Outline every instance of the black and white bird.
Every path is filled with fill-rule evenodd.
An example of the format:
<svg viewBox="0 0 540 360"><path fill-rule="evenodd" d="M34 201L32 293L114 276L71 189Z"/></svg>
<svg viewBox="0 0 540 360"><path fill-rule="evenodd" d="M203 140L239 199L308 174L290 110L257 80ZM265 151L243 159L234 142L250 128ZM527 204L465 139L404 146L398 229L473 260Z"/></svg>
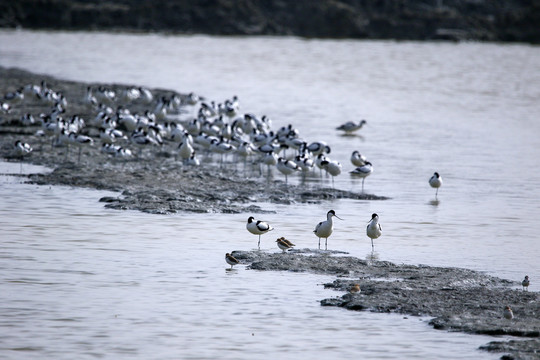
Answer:
<svg viewBox="0 0 540 360"><path fill-rule="evenodd" d="M287 160L279 156L278 161L276 167L281 173L285 175L286 181L287 184L288 182L288 175L294 174L293 173L301 170L301 169L295 162L291 160Z"/></svg>
<svg viewBox="0 0 540 360"><path fill-rule="evenodd" d="M32 148L28 143L23 143L22 141L18 140L14 143L14 145L13 149L16 157L20 157L21 159L25 156L31 153L33 149Z"/></svg>
<svg viewBox="0 0 540 360"><path fill-rule="evenodd" d="M381 236L382 232L382 228L379 222L379 217L375 212L372 216L372 217L367 226L366 231L367 235L371 240L372 246L372 250L374 247L373 240L378 238Z"/></svg>
<svg viewBox="0 0 540 360"><path fill-rule="evenodd" d="M275 229L265 221L257 220L255 220L255 218L251 216L248 220L246 227L249 232L255 235L258 235L259 239L258 240L258 247L260 250L260 239L261 235L273 230Z"/></svg>
<svg viewBox="0 0 540 360"><path fill-rule="evenodd" d="M352 152L350 159L351 163L356 167L359 167L364 166L367 160L365 156L359 153L360 152L356 150Z"/></svg>
<svg viewBox="0 0 540 360"><path fill-rule="evenodd" d="M442 184L442 178L439 174L438 172L435 172L429 180L429 183L431 187L436 188L436 196L437 198L438 190Z"/></svg>
<svg viewBox="0 0 540 360"><path fill-rule="evenodd" d="M524 291L528 291L528 287L530 284L529 276L527 274L524 278L524 279L521 284L522 284L523 289Z"/></svg>
<svg viewBox="0 0 540 360"><path fill-rule="evenodd" d="M362 178L362 193L364 190L364 182L366 177L370 175L373 171L373 166L371 162L367 161L366 161L364 165L357 168L350 172L350 174Z"/></svg>
<svg viewBox="0 0 540 360"><path fill-rule="evenodd" d="M338 219L343 220L337 216L334 210L330 210L327 214L327 218L325 221L319 222L316 226L314 231L315 235L319 238L319 250L320 248L320 240L321 238L325 238L326 242L325 243L325 250L327 250L327 241L328 237L332 234L333 230L333 217L337 217Z"/></svg>

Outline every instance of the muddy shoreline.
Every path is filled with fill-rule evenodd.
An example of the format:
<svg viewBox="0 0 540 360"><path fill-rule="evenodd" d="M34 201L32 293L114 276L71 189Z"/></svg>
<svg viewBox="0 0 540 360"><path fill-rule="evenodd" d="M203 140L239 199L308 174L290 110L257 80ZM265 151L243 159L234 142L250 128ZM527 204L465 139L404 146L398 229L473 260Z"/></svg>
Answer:
<svg viewBox="0 0 540 360"><path fill-rule="evenodd" d="M33 150L22 161L52 168L50 173L28 175L28 182L44 185L65 185L115 191L119 195L100 198L105 207L120 210L135 210L157 214L167 214L180 212L219 213L258 213L271 212L269 204L318 203L331 199L385 200L387 197L332 189L329 182L321 183L316 174L306 178L305 186L286 185L282 175L277 173L266 176L267 169L240 162L222 166L215 157L203 156L199 167L187 166L177 157L178 144L165 141L163 146L146 148L131 158L117 158L101 151L97 129L90 127L83 129L83 133L95 139L95 145L81 148L81 156L78 160L78 149L53 144L50 136L43 134L41 124L23 125L20 119L26 113L38 114L50 112L52 105L36 99L26 99L20 104L14 105L8 114L0 112L0 156L7 161L21 161L12 147L17 139L31 144ZM434 328L475 334L510 335L518 338L508 341L493 341L481 349L504 353L507 359L539 359L540 304L539 293L517 290L518 283L500 279L465 269L404 265L397 265L382 261L357 259L338 252L324 252L305 249L285 253L243 252L237 251L232 254L253 270L288 271L305 271L336 276L336 280L324 286L336 290L337 296L321 300L322 306L335 306L358 311L393 312L409 315L432 317L431 324ZM89 109L83 102L87 85L97 87L103 84L88 84L61 80L16 69L0 68L0 96L28 84L39 84L44 80L50 88L64 93L68 101L64 118L78 114L86 120L96 116L94 109ZM186 95L163 89L152 89L155 97L175 95L185 101ZM510 321L502 317L502 310L507 304L514 309L515 319ZM143 111L150 105L134 102L131 111ZM127 89L128 85L104 84L116 91ZM360 292L352 294L349 290L353 284L359 284ZM130 146L127 141L121 145Z"/></svg>
<svg viewBox="0 0 540 360"><path fill-rule="evenodd" d="M510 335L517 338L507 341L495 340L481 347L482 350L504 353L503 359L540 359L540 293L519 290L519 282L506 280L484 274L478 271L456 268L448 268L419 265L397 265L387 261L365 260L349 256L340 251L320 251L308 249L291 250L287 253L268 253L257 251L235 251L231 254L250 269L262 271L283 271L308 272L336 276L336 280L323 286L336 291L337 296L321 300L321 306L333 306L355 311L388 312L414 316L427 316L433 318L428 323L436 329L487 335ZM503 318L503 309L508 304L513 310L515 318L511 320ZM355 283L359 285L360 291L350 292Z"/></svg>
<svg viewBox="0 0 540 360"><path fill-rule="evenodd" d="M120 160L100 151L98 128L85 127L81 133L95 138L95 146L84 146L79 162L77 150L64 146L52 146L50 136L35 135L42 129L40 125L23 126L19 120L25 113L32 113L36 119L39 113L49 113L52 105L27 97L22 104L13 105L9 114L0 114L0 157L13 161L21 161L13 152L14 141L20 140L30 144L34 150L23 161L52 168L52 172L45 174L31 174L28 181L37 184L79 186L121 192L117 198L109 197L102 199L106 207L121 210L135 210L158 214L167 214L179 212L252 213L272 212L263 204L318 203L325 200L342 198L364 200L385 200L384 196L333 189L328 182L322 183L317 179L318 173L314 171L306 177L307 186L286 185L283 176L274 169L268 177L266 166L260 167L255 156L244 166L243 161L237 163L231 162L222 167L217 158L209 155L201 157L201 165L197 167L185 166L178 157L178 143L165 140L161 147L148 147L141 152L126 140L120 144L130 148L136 156ZM85 119L93 119L98 110L88 110L83 101L88 85L93 87L106 86L118 92L130 87L129 85L107 84L90 84L61 80L16 69L0 68L0 94L5 94L28 84L39 84L44 80L50 88L64 93L68 103L63 118L68 119L76 114ZM164 89L152 89L155 98L177 96L184 101L187 95ZM146 111L156 105L133 102L129 107L132 113ZM173 114L173 119L183 114Z"/></svg>

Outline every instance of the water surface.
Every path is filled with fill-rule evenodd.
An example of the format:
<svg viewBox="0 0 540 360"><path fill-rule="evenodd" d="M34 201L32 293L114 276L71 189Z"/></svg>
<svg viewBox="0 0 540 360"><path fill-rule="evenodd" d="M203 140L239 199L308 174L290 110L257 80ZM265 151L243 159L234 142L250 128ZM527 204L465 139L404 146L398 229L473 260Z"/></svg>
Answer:
<svg viewBox="0 0 540 360"><path fill-rule="evenodd" d="M394 262L471 268L517 281L527 274L532 278L531 290L540 290L539 247L537 236L540 230L538 149L540 128L540 48L528 45L332 40L304 40L296 38L180 36L0 31L0 65L19 67L72 80L128 83L196 92L218 102L238 94L242 111L271 116L275 128L292 123L307 141L324 140L333 147L330 156L343 164L343 174L335 179L335 187L360 192L360 181L348 177L350 152L360 150L376 167L365 183L365 192L391 197L388 201L338 201L287 206L267 205L278 213L263 215L277 230L261 242L266 251L278 251L271 239L283 235L304 248L317 246L312 230L332 207L344 221L338 221L328 246L364 258L372 251L364 229L373 212L380 214L384 235L376 241L376 256ZM256 247L256 238L244 230L248 214L234 215L217 214L161 216L106 210L96 201L103 193L59 187L40 187L3 180L0 229L4 243L2 263L7 308L22 308L14 321L4 321L3 332L11 335L2 350L13 359L22 355L6 350L24 346L32 337L35 349L22 354L56 356L58 351L149 357L214 357L226 350L232 359L250 356L310 357L324 353L342 357L401 358L404 350L412 357L440 358L441 354L459 358L491 356L473 349L493 338L436 332L417 319L321 308L316 300L339 295L316 285L333 279L309 274L266 273L243 270L225 271L224 252ZM368 123L356 137L343 137L333 129L344 121L367 119ZM437 199L426 181L437 170L445 179ZM58 344L68 333L75 340ZM10 173L18 172L18 164L11 164ZM331 188L331 179L323 178L322 183Z"/></svg>

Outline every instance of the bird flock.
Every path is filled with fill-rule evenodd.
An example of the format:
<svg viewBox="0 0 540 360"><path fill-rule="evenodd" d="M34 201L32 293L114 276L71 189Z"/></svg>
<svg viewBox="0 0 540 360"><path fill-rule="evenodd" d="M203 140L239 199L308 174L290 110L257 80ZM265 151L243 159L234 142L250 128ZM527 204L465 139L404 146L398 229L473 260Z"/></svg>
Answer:
<svg viewBox="0 0 540 360"><path fill-rule="evenodd" d="M333 224L333 218L335 217L341 220L344 220L338 216L334 210L329 210L326 216L326 220L319 222L315 227L313 232L318 238L318 248L321 249L321 239L325 238L325 250L328 250L328 238L332 235L334 227ZM247 221L246 228L250 233L258 236L258 250L260 250L261 235L263 235L275 229L268 222L261 220L257 220L252 216L250 216ZM371 239L372 245L372 250L374 247L373 240L381 236L382 232L382 228L379 222L379 216L374 213L366 228L366 234ZM296 245L282 236L275 241L279 249L284 253ZM225 257L228 264L230 264L232 269L234 265L239 264L239 262L235 257L228 252Z"/></svg>
<svg viewBox="0 0 540 360"><path fill-rule="evenodd" d="M100 144L102 153L112 157L127 160L140 157L149 149L168 149L181 159L182 166L201 166L200 153L208 158L217 157L219 166L224 166L224 162L243 163L246 171L248 162L257 166L261 175L265 165L269 173L273 166L283 175L287 185L289 176L300 174L304 177L319 170L319 176L323 177L323 171L331 177L334 187L334 178L342 173L342 163L330 158L331 148L325 141L306 141L291 124L275 130L269 117L240 111L239 97L235 96L220 103L209 101L193 93L182 97L175 93L161 94L144 87L127 87L116 89L105 86L88 86L82 99L68 100L62 92L53 89L43 80L39 85L28 84L5 94L0 101L0 115L10 115L16 107L24 110L25 102L36 102L49 107L50 111L37 114L23 113L16 122L23 127L39 127L35 135L50 137L52 147L66 147L65 156L68 157L70 146L78 149L77 163L81 161L82 150ZM350 161L355 168L350 172L350 176L362 178L362 193L366 177L373 173L374 165L355 149L351 154ZM333 217L340 219L333 210L329 210L325 220L318 223L313 231L320 241L325 238L325 251L333 229ZM246 227L249 232L258 236L258 249L262 235L275 229L266 222L249 217ZM378 215L374 213L365 230L374 250L373 240L381 237L382 229ZM12 147L13 157L22 160L34 151L31 144L16 140ZM335 128L346 136L350 136L367 124L366 119L357 122L349 121ZM439 173L435 172L427 183L436 190L435 199L443 182ZM283 253L296 246L283 236L274 241ZM240 262L227 252L225 258L231 269ZM506 305L503 316L507 319L513 319L512 309ZM73 103L81 113L65 116ZM525 292L531 282L526 275L521 284ZM356 283L351 292L361 291Z"/></svg>
<svg viewBox="0 0 540 360"><path fill-rule="evenodd" d="M323 178L323 173L330 177L334 188L334 178L342 174L343 167L340 162L330 157L331 147L323 140L307 141L292 124L276 129L272 128L272 120L266 115L258 116L252 113L241 111L238 97L234 96L221 102L209 101L193 93L182 96L176 93L152 90L139 86L111 87L102 85L88 86L81 97L68 100L64 94L43 81L39 84L28 84L5 94L0 102L0 116L9 114L17 107L22 115L13 121L21 126L39 127L35 134L50 138L51 150L56 147L65 148L65 159L69 154L70 148L77 148L77 163L86 149L98 146L101 152L113 158L127 161L142 158L147 152L168 151L185 167L212 163L212 159L222 168L226 163L243 164L244 168L257 171L260 177L266 167L268 176L273 169L282 174L287 185L291 176L300 176L303 180L308 176ZM365 179L374 172L374 165L357 150L353 150L350 159L354 169L349 172L351 177L363 179L361 190L363 194ZM35 147L18 139L13 145L13 157L21 159L31 154ZM349 121L335 128L347 135L352 135L368 123L365 119L357 122ZM48 107L49 111L34 114L24 111L26 104L37 103ZM437 173L438 182L430 179L429 184L437 189L436 196L443 181Z"/></svg>

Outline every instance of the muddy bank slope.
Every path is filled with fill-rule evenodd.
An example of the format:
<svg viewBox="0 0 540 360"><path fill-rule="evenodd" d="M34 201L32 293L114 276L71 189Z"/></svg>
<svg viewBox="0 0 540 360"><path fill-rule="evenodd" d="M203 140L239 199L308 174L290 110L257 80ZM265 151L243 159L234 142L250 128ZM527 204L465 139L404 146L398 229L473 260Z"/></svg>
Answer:
<svg viewBox="0 0 540 360"><path fill-rule="evenodd" d="M178 143L165 138L162 145L153 145L140 148L127 139L120 139L114 145L129 149L133 155L129 157L119 157L103 152L99 128L89 124L102 109L84 103L87 86L94 88L105 87L119 94L134 86L113 84L90 84L61 80L16 69L0 68L0 98L29 84L38 85L44 80L49 88L64 95L67 101L62 118L68 120L77 114L87 122L79 133L92 137L94 145L79 148L58 142L56 135L48 135L39 121L39 114L50 114L54 103L26 95L20 103L12 103L9 112L0 112L0 156L11 161L21 160L13 148L15 141L20 140L31 145L34 150L22 160L50 167L53 171L46 174L34 174L29 177L31 182L39 184L78 186L117 191L122 195L102 199L106 207L117 209L128 209L161 214L185 211L194 212L249 213L266 212L264 203L287 204L297 202L316 202L338 198L380 200L386 197L339 190L317 181L318 171L312 173L311 185L299 187L285 184L282 175L274 170L268 178L266 166L259 168L259 158L254 154L244 167L244 160L232 161L222 166L218 156L200 156L200 166L186 166L178 156ZM155 109L160 98L177 98L182 103L176 112L169 112L160 124L175 122L182 124L189 120L189 107L185 106L187 95L164 89L151 89L154 100L150 103L137 100L127 103L114 103L109 105L114 111L111 118L119 108L128 109L133 113L142 113ZM26 114L33 114L35 124L23 124L22 117ZM124 136L129 138L129 133L124 130Z"/></svg>
<svg viewBox="0 0 540 360"><path fill-rule="evenodd" d="M339 292L337 296L321 300L321 306L335 306L357 311L390 312L416 316L431 316L430 325L437 329L487 335L511 335L517 338L509 341L495 341L481 347L484 350L508 353L511 359L540 359L540 294L521 290L518 282L505 280L467 269L434 267L429 266L397 265L386 261L366 260L344 255L340 252L305 250L292 250L287 253L270 253L247 251L234 251L233 255L250 269L268 271L281 271L310 272L337 276L336 281L324 285ZM510 320L503 317L503 309L508 305L513 309L514 319ZM356 283L361 291L351 291Z"/></svg>

